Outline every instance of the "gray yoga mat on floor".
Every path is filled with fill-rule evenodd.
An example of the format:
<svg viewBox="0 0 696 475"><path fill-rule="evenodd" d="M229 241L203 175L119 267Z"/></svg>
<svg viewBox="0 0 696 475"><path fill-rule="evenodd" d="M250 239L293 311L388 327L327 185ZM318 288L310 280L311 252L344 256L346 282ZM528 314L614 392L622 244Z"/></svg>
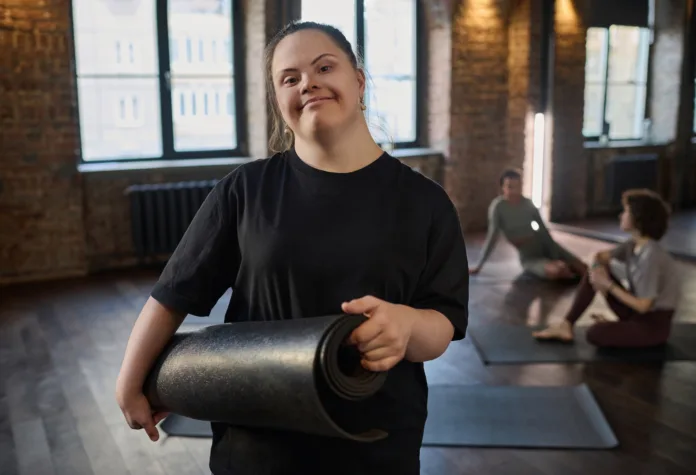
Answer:
<svg viewBox="0 0 696 475"><path fill-rule="evenodd" d="M475 385L469 386L441 385L429 387L428 419L426 423L423 446L434 446L533 448L604 449L616 447L619 443L588 388L585 384L573 387L532 387ZM161 425L162 430L170 436L212 437L210 423L171 415Z"/></svg>
<svg viewBox="0 0 696 475"><path fill-rule="evenodd" d="M618 446L617 439L588 387L584 384L573 387L531 387L509 386L434 386L430 388L428 418L425 429L423 446L438 446L571 449L608 449Z"/></svg>
<svg viewBox="0 0 696 475"><path fill-rule="evenodd" d="M696 361L696 324L674 323L668 344L658 347L639 349L599 349L587 342L585 335L588 327L576 327L575 332L575 339L573 343L554 342L550 341L544 342L538 341L531 336L535 328L522 325L500 324L479 324L470 326L468 333L478 353L485 364L571 363L594 362L629 362L640 363L670 361Z"/></svg>

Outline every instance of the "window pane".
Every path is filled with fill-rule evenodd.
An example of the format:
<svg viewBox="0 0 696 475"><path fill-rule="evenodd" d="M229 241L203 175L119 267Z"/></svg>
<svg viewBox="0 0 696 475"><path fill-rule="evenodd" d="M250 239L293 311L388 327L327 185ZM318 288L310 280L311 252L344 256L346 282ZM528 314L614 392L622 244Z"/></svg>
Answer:
<svg viewBox="0 0 696 475"><path fill-rule="evenodd" d="M609 85L607 93L607 121L610 125L609 139L638 139L643 137L643 126L646 98L646 85L638 85L622 84L620 85Z"/></svg>
<svg viewBox="0 0 696 475"><path fill-rule="evenodd" d="M160 157L162 153L160 109L158 82L158 59L155 34L156 30L155 0L143 0L136 2L105 2L90 0L73 0L73 6L77 80L83 160L93 160Z"/></svg>
<svg viewBox="0 0 696 475"><path fill-rule="evenodd" d="M649 34L648 30L636 27L624 26L612 26L609 33L610 37L609 68L609 79L610 83L624 82L636 82L644 84L647 79L648 46Z"/></svg>
<svg viewBox="0 0 696 475"><path fill-rule="evenodd" d="M356 17L355 13L356 7L355 0L302 0L301 5L301 17L303 21L312 21L329 24L340 30L346 37L353 47L353 49L357 54L356 29Z"/></svg>
<svg viewBox="0 0 696 475"><path fill-rule="evenodd" d="M608 31L603 28L597 28L593 27L588 29L586 41L586 63L585 76L587 82L604 82L606 74L606 44L608 37Z"/></svg>
<svg viewBox="0 0 696 475"><path fill-rule="evenodd" d="M597 84L585 84L583 136L588 137L599 137L602 132L602 112L604 105L604 92L605 88L603 83Z"/></svg>
<svg viewBox="0 0 696 475"><path fill-rule="evenodd" d="M231 0L209 0L194 2L186 0L169 0L169 41L180 48L175 60L172 56L171 71L172 105L174 128L174 148L178 151L233 149L237 147L236 124L234 110L234 80ZM225 98L229 105L220 108L221 98Z"/></svg>
<svg viewBox="0 0 696 475"><path fill-rule="evenodd" d="M416 24L416 0L365 0L365 66L371 82L366 99L368 109L370 126L377 141L411 142L416 140L416 49L417 45Z"/></svg>

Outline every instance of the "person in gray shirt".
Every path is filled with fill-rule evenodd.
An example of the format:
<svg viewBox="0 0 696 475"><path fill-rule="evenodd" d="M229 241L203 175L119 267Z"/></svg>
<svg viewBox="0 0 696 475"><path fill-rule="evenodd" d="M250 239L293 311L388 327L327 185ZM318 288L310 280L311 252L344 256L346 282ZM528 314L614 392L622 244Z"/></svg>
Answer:
<svg viewBox="0 0 696 475"><path fill-rule="evenodd" d="M522 195L522 184L521 173L513 168L504 171L500 178L501 194L492 201L488 210L488 231L478 264L468 270L471 275L478 274L494 249L501 232L505 237L518 251L521 265L526 272L540 278L552 280L577 278L583 276L588 268L581 260L556 242L550 234L537 208L531 200Z"/></svg>
<svg viewBox="0 0 696 475"><path fill-rule="evenodd" d="M532 334L539 340L573 341L573 327L592 302L597 292L602 292L612 310L618 317L618 321L611 321L600 315L593 315L595 322L587 331L586 337L589 342L599 347L630 348L648 347L663 344L669 339L672 318L680 297L681 281L674 258L658 242L667 231L670 209L658 194L649 190L638 189L626 191L623 195L623 212L620 217L621 229L631 234L630 238L611 250L598 253L590 271L580 284L571 307L561 323Z"/></svg>

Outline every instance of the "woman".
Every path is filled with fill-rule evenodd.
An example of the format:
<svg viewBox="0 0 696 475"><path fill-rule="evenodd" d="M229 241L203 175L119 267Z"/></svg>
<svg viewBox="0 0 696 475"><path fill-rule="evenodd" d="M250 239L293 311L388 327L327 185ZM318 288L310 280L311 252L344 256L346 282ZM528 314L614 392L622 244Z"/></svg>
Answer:
<svg viewBox="0 0 696 475"><path fill-rule="evenodd" d="M587 277L583 278L572 305L563 322L533 334L538 340L550 340L573 341L573 326L591 303L597 291L604 294L610 307L620 320L610 321L600 315L592 315L596 322L587 332L587 341L599 347L634 348L655 346L665 343L669 337L672 317L679 298L681 284L674 259L658 243L667 230L669 215L668 205L654 191L642 190L628 190L623 195L623 212L620 217L620 228L632 235L630 239L610 251L599 252Z"/></svg>
<svg viewBox="0 0 696 475"><path fill-rule="evenodd" d="M556 242L549 232L537 208L531 200L522 195L522 173L515 169L507 169L499 176L501 194L492 201L488 210L488 231L478 264L469 270L470 275L478 274L494 249L501 232L518 251L520 262L525 272L542 279L553 280L574 279L587 273L586 265L577 257Z"/></svg>
<svg viewBox="0 0 696 475"><path fill-rule="evenodd" d="M467 255L456 210L443 188L382 151L371 136L364 116L365 77L347 40L337 29L310 22L290 24L269 43L266 62L268 90L275 121L272 146L279 146L276 155L238 167L219 183L205 201L164 270L132 331L117 385L117 399L129 425L136 429L143 427L154 441L159 437L155 425L165 415L153 414L142 392L142 383L153 362L187 313L205 317L228 287L234 289L225 321L307 318L343 312L368 315L369 319L352 333L350 340L361 352L363 366L374 371L390 371L383 389L354 412L340 414L341 422L353 430L376 427L389 431L388 439L370 444L267 430L251 430L214 423L210 467L214 474L344 473L349 474L419 474L419 454L426 415L427 391L423 362L439 357L453 339L463 338L467 325L468 286Z"/></svg>

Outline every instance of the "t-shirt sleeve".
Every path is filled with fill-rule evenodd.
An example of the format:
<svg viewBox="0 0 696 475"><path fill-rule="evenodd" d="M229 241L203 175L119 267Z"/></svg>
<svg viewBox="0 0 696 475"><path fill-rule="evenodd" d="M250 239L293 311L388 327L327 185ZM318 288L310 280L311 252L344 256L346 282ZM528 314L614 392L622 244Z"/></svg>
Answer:
<svg viewBox="0 0 696 475"><path fill-rule="evenodd" d="M626 262L630 251L632 246L632 241L633 240L629 239L611 249L609 252L610 259L615 259L622 262Z"/></svg>
<svg viewBox="0 0 696 475"><path fill-rule="evenodd" d="M208 316L214 306L227 289L231 287L236 277L240 259L236 225L237 205L236 196L230 185L229 180L225 179L217 184L202 203L161 274L150 295L162 304L182 313L200 316Z"/></svg>
<svg viewBox="0 0 696 475"><path fill-rule="evenodd" d="M415 308L436 310L446 316L452 323L455 329L453 340L458 340L464 338L468 324L469 274L466 248L457 211L452 202L448 200L443 210L435 217L430 229L427 250L428 258L411 306Z"/></svg>
<svg viewBox="0 0 696 475"><path fill-rule="evenodd" d="M655 300L659 297L660 291L661 272L662 267L659 253L653 251L653 249L646 249L646 254L640 259L638 268L632 269L631 276L631 280L637 297L647 299Z"/></svg>

